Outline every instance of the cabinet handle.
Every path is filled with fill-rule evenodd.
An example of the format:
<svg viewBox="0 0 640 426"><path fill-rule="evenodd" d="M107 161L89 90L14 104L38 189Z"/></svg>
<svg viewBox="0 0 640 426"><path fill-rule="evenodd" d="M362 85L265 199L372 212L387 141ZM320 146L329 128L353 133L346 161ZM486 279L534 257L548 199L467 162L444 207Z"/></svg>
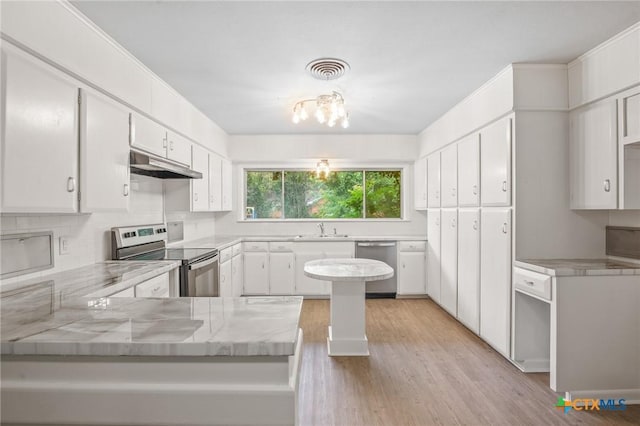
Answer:
<svg viewBox="0 0 640 426"><path fill-rule="evenodd" d="M473 226L472 226L474 230L477 230L478 228L478 221L476 220L473 221Z"/></svg>
<svg viewBox="0 0 640 426"><path fill-rule="evenodd" d="M153 293L157 293L160 289L160 286L157 286L159 287L155 287L153 290Z"/></svg>
<svg viewBox="0 0 640 426"><path fill-rule="evenodd" d="M473 185L472 189L472 193L475 195L479 194L478 193L478 187L477 185Z"/></svg>
<svg viewBox="0 0 640 426"><path fill-rule="evenodd" d="M456 218L452 219L451 223L451 227L455 228L456 226L456 219L454 219Z"/></svg>
<svg viewBox="0 0 640 426"><path fill-rule="evenodd" d="M288 269L291 269L291 263L288 264Z"/></svg>
<svg viewBox="0 0 640 426"><path fill-rule="evenodd" d="M70 192L74 192L75 190L75 178L73 177L69 177L67 181L67 191Z"/></svg>
<svg viewBox="0 0 640 426"><path fill-rule="evenodd" d="M222 275L221 277L221 281L223 284L226 280L226 275Z"/></svg>
<svg viewBox="0 0 640 426"><path fill-rule="evenodd" d="M611 184L610 179L605 179L604 182L604 191L606 192L610 192L611 188Z"/></svg>
<svg viewBox="0 0 640 426"><path fill-rule="evenodd" d="M123 189L123 195L125 196L129 196L129 184L124 184Z"/></svg>
<svg viewBox="0 0 640 426"><path fill-rule="evenodd" d="M172 141L171 140L169 144L169 148L172 152L173 150L174 142Z"/></svg>
<svg viewBox="0 0 640 426"><path fill-rule="evenodd" d="M508 225L505 221L505 223L503 223L502 230L503 233L506 234L508 233Z"/></svg>
<svg viewBox="0 0 640 426"><path fill-rule="evenodd" d="M403 263L402 265L403 269L407 267L406 266L404 262Z"/></svg>
<svg viewBox="0 0 640 426"><path fill-rule="evenodd" d="M436 218L436 226L439 226L440 224L440 218Z"/></svg>
<svg viewBox="0 0 640 426"><path fill-rule="evenodd" d="M533 286L535 285L533 281L524 280L525 284L527 284L529 286Z"/></svg>
<svg viewBox="0 0 640 426"><path fill-rule="evenodd" d="M166 148L167 146L167 138L166 135L164 139L163 137L163 148Z"/></svg>
<svg viewBox="0 0 640 426"><path fill-rule="evenodd" d="M503 192L507 192L507 182L505 179L502 184L502 190Z"/></svg>
<svg viewBox="0 0 640 426"><path fill-rule="evenodd" d="M456 195L456 188L452 188L452 192L451 193L454 198Z"/></svg>
<svg viewBox="0 0 640 426"><path fill-rule="evenodd" d="M194 201L198 201L198 193L194 193Z"/></svg>
<svg viewBox="0 0 640 426"><path fill-rule="evenodd" d="M262 269L266 268L265 267L265 263L263 261L262 265Z"/></svg>
<svg viewBox="0 0 640 426"><path fill-rule="evenodd" d="M438 199L439 197L439 190L436 190L435 194L435 198Z"/></svg>

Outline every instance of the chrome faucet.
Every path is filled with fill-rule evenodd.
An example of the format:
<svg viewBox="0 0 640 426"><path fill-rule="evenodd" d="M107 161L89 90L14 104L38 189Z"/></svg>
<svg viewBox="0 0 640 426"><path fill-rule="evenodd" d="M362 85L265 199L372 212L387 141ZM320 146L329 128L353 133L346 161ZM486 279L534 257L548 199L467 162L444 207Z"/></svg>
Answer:
<svg viewBox="0 0 640 426"><path fill-rule="evenodd" d="M318 226L320 229L320 236L325 236L326 234L325 235L324 222L323 224L322 222L318 224Z"/></svg>

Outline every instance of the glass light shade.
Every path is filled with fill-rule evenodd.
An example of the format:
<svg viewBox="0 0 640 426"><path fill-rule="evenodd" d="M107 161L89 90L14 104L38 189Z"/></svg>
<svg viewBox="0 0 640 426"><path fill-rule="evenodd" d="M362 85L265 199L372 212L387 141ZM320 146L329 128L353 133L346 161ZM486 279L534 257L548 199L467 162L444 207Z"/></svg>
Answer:
<svg viewBox="0 0 640 426"><path fill-rule="evenodd" d="M300 111L300 119L302 120L306 120L308 118L308 114L305 108L304 109L304 105L302 105Z"/></svg>
<svg viewBox="0 0 640 426"><path fill-rule="evenodd" d="M292 118L292 122L295 124L299 123L300 119L300 117L297 112L295 113L294 113Z"/></svg>

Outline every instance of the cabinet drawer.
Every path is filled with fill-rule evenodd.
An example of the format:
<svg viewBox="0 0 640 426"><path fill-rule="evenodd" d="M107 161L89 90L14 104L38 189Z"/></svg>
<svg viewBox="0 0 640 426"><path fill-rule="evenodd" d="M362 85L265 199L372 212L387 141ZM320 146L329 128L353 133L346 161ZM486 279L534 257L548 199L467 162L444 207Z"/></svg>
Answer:
<svg viewBox="0 0 640 426"><path fill-rule="evenodd" d="M233 250L231 246L220 251L219 255L219 259L220 263L223 263L231 259L231 258L233 254Z"/></svg>
<svg viewBox="0 0 640 426"><path fill-rule="evenodd" d="M293 250L293 243L289 242L270 242L269 245L269 250L272 252L292 252Z"/></svg>
<svg viewBox="0 0 640 426"><path fill-rule="evenodd" d="M234 256L234 257L242 253L242 244L240 243L237 244L235 244L232 248L232 256Z"/></svg>
<svg viewBox="0 0 640 426"><path fill-rule="evenodd" d="M268 251L268 243L266 242L247 242L243 243L243 250L246 252L264 252Z"/></svg>
<svg viewBox="0 0 640 426"><path fill-rule="evenodd" d="M135 292L137 297L153 297L157 298L162 297L169 297L170 290L169 279L169 274L165 273L140 284L136 286Z"/></svg>
<svg viewBox="0 0 640 426"><path fill-rule="evenodd" d="M419 251L426 251L426 241L402 241L397 243L398 245L398 251L406 252L408 251L412 252Z"/></svg>
<svg viewBox="0 0 640 426"><path fill-rule="evenodd" d="M519 268L514 268L514 284L516 288L522 291L542 298L547 300L551 300L551 277L547 275Z"/></svg>

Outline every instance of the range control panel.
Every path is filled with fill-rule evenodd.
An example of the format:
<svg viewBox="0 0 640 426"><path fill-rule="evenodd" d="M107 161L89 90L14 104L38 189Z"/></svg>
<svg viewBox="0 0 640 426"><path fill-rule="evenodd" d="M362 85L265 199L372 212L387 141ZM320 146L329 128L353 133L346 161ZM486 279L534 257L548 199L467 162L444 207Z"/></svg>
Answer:
<svg viewBox="0 0 640 426"><path fill-rule="evenodd" d="M156 224L152 225L146 225L127 227L116 227L111 229L118 248L128 247L153 242L165 240L167 239L167 228L165 224Z"/></svg>

